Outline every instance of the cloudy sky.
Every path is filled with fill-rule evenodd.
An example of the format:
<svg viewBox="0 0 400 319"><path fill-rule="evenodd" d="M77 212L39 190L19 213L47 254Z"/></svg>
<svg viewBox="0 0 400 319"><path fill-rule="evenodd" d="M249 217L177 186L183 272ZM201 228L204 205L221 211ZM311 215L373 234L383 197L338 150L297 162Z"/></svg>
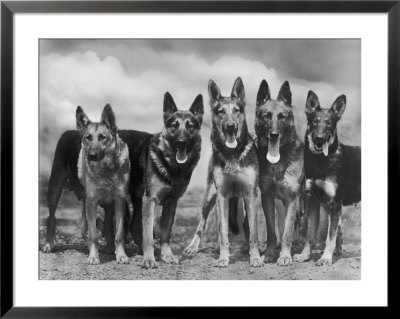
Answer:
<svg viewBox="0 0 400 319"><path fill-rule="evenodd" d="M223 95L229 95L235 78L241 75L245 87L247 103L246 114L249 127L253 129L256 94L261 80L266 79L270 86L272 96L276 97L282 83L288 79L292 90L298 134L302 139L305 131L305 101L308 90L316 92L323 107L330 107L339 94L346 94L348 105L339 127L339 136L342 142L359 145L361 133L361 42L357 40L293 40L287 39L283 40L162 40L40 40L40 129L49 133L41 147L41 174L48 176L56 141L65 129L75 129L75 111L77 105L81 105L92 120L98 121L103 107L107 102L113 106L119 128L142 130L154 133L162 129L162 106L163 96L166 91L170 91L179 109L188 109L198 93L203 94L205 105L205 119L202 131L203 141L203 152L199 165L195 170L191 185L202 186L205 182L207 164L210 154L209 138L210 132L210 108L208 102L207 83L211 77L219 86Z"/></svg>

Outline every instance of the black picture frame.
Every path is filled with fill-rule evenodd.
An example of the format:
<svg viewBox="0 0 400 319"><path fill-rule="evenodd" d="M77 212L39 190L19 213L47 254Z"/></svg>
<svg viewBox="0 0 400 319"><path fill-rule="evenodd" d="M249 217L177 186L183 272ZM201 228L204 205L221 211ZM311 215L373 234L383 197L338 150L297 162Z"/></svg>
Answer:
<svg viewBox="0 0 400 319"><path fill-rule="evenodd" d="M131 308L127 307L117 308L108 307L100 308L95 307L85 308L70 307L66 308L28 308L14 307L13 300L13 162L13 25L14 13L121 13L131 12L144 13L148 12L167 13L211 13L236 12L255 13L259 12L280 13L388 13L388 19L388 170L388 211L396 210L397 185L399 181L399 159L400 129L399 122L400 93L400 0L395 1L149 1L1 1L1 283L1 317L12 318L94 318L171 317L187 317L192 310L185 308ZM228 315L227 309L208 309L196 310L196 314L212 315ZM388 243L395 241L389 239L393 232L389 232ZM391 221L389 225L394 225L393 218L388 215ZM299 312L305 314L304 308ZM233 311L238 315L238 310Z"/></svg>

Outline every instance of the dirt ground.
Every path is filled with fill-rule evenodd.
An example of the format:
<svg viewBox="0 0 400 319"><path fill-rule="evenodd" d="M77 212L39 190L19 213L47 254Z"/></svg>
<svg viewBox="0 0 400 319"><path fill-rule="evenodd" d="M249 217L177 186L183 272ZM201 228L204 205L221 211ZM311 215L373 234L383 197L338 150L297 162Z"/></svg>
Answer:
<svg viewBox="0 0 400 319"><path fill-rule="evenodd" d="M137 253L137 249L133 242L127 243L126 252L130 260L129 264L117 264L114 255L106 254L103 249L105 245L104 239L100 237L100 265L88 265L87 260L88 251L77 226L81 212L80 203L74 198L72 193L65 190L57 213L58 223L56 231L56 245L53 252L47 254L39 252L40 262L39 279L48 280L128 280L132 279L145 280L158 280L162 279L177 280L286 280L354 280L361 279L361 242L360 238L361 226L361 207L345 207L343 214L343 254L335 256L333 265L319 267L314 264L323 251L319 250L313 251L312 260L304 263L297 263L284 267L273 264L266 264L260 268L250 268L249 263L248 247L242 234L235 236L230 234L231 245L230 249L231 255L229 268L221 269L214 267L218 254L215 214L210 221L201 243L199 253L193 257L185 257L182 253L194 234L199 218L201 199L198 189L186 193L179 203L171 240L172 248L175 255L179 256L179 265L168 265L161 262L159 246L156 242L156 259L159 264L159 268L149 270L141 268L142 256ZM45 235L45 219L48 215L43 195L41 197L39 243L40 248L44 245ZM261 214L259 231L261 247L265 248L266 235L265 226L265 220ZM301 241L293 245L292 253L296 253L301 251L302 246Z"/></svg>

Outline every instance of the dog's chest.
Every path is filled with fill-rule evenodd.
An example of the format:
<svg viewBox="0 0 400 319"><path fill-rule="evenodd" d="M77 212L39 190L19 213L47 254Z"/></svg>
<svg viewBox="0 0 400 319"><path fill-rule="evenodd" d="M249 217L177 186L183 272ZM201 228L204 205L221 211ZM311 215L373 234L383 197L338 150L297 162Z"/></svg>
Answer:
<svg viewBox="0 0 400 319"><path fill-rule="evenodd" d="M121 166L117 165L115 166L107 164L108 159L97 162L87 162L84 157L82 151L81 151L78 162L78 175L82 184L85 188L86 193L88 197L96 198L101 202L107 203L117 197L126 197L129 180L130 168L129 158L125 158Z"/></svg>
<svg viewBox="0 0 400 319"><path fill-rule="evenodd" d="M162 205L167 201L179 198L183 195L186 190L188 183L182 180L176 180L172 179L170 183L163 182L157 175L151 174L149 181L148 190L151 192L150 197L155 198L157 202L157 204Z"/></svg>
<svg viewBox="0 0 400 319"><path fill-rule="evenodd" d="M213 171L214 182L216 187L221 193L224 196L244 196L254 191L256 186L257 180L257 174L256 169L250 166L248 167L238 167L234 170L228 170L224 169L220 166L216 166Z"/></svg>
<svg viewBox="0 0 400 319"><path fill-rule="evenodd" d="M301 186L301 182L304 175L303 164L301 160L287 164L283 162L274 164L268 164L264 165L262 170L260 174L260 188L265 191L265 190L274 192L277 198L282 199L292 196L296 194L300 191Z"/></svg>

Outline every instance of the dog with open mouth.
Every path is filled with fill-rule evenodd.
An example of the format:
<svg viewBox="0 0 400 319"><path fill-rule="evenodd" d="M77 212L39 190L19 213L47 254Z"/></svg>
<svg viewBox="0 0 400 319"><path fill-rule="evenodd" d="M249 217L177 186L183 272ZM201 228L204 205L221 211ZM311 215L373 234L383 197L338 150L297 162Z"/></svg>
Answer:
<svg viewBox="0 0 400 319"><path fill-rule="evenodd" d="M202 215L193 239L185 251L188 256L196 253L210 213L215 205L218 217L220 255L215 267L227 267L229 263L229 249L228 226L235 235L239 232L237 221L238 203L239 197L243 198L246 215L243 223L246 238L249 242L250 248L250 266L259 267L263 265L259 252L258 244L256 206L258 175L258 167L255 143L253 136L248 131L245 115L245 93L243 83L240 77L235 80L230 97L223 97L219 88L214 81L210 79L208 88L212 115L212 130L211 134L212 154L209 164L207 187L204 197L202 209Z"/></svg>
<svg viewBox="0 0 400 319"><path fill-rule="evenodd" d="M280 89L277 99L272 100L269 86L266 80L262 80L257 95L255 129L257 137L258 160L260 173L259 182L261 193L261 200L267 226L267 249L263 256L264 261L268 263L275 262L275 252L277 240L275 229L275 199L281 200L285 208L285 219L281 250L277 261L278 265L286 266L292 264L291 249L293 237L293 231L297 213L299 209L299 204L304 176L303 145L296 132L293 111L291 90L288 81L284 82Z"/></svg>
<svg viewBox="0 0 400 319"><path fill-rule="evenodd" d="M305 171L304 208L309 220L307 235L307 241L301 254L294 255L294 261L302 262L310 259L312 247L316 244L321 205L329 215L329 227L324 252L316 265L331 265L334 250L341 251L341 219L342 205L350 205L361 201L361 148L356 146L350 146L342 144L338 141L337 125L346 108L346 95L340 95L334 102L330 108L322 108L317 95L313 91L309 91L306 103L307 129L305 139L304 159Z"/></svg>
<svg viewBox="0 0 400 319"><path fill-rule="evenodd" d="M157 268L157 264L154 255L154 247L153 230L156 205L162 206L162 212L160 224L160 230L161 258L163 262L176 264L180 261L172 252L170 245L170 237L175 215L178 200L184 193L190 181L192 173L200 158L201 144L201 137L200 132L204 110L202 95L198 95L188 111L178 110L170 93L166 92L164 96L163 112L164 126L162 132L154 135L150 141L147 152L143 159L145 174L144 178L145 192L143 199L143 246L143 268Z"/></svg>

